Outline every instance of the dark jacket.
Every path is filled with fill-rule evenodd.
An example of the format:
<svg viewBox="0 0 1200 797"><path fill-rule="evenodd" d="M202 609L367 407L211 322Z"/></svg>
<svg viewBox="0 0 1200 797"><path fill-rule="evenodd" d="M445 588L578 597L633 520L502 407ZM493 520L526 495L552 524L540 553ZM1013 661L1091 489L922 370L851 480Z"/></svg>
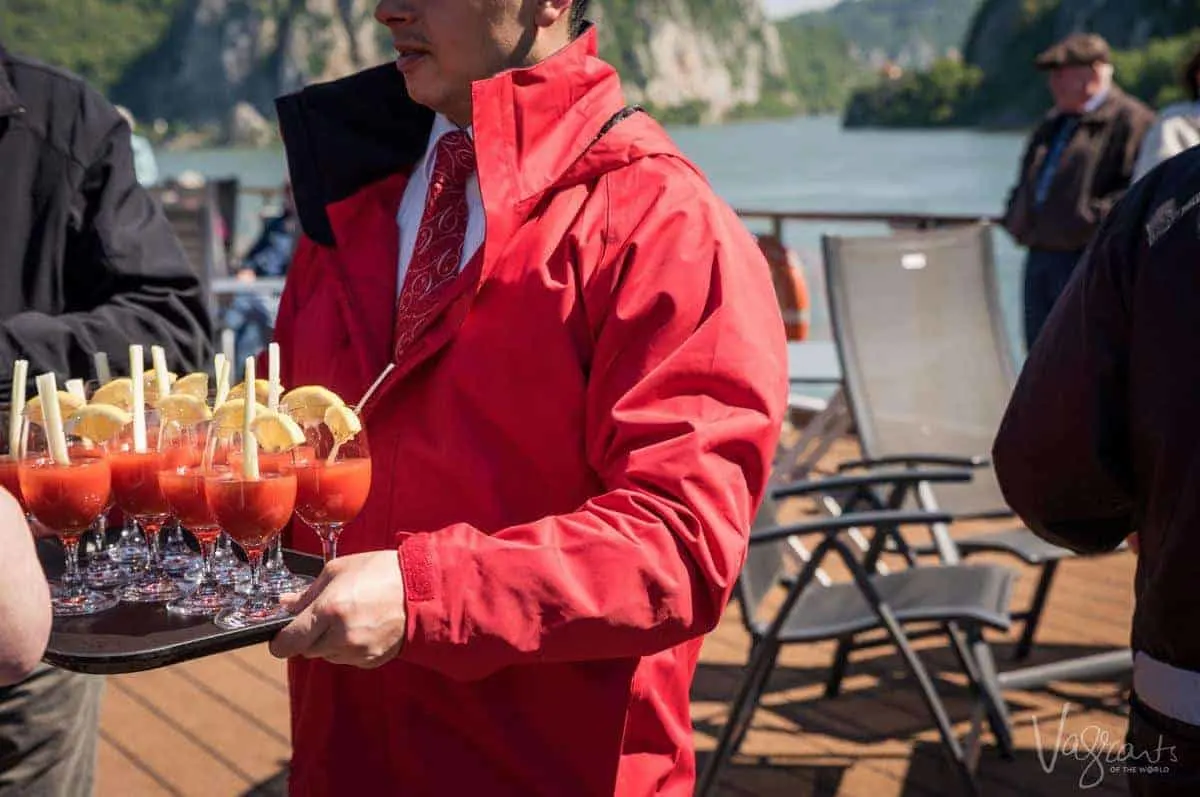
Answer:
<svg viewBox="0 0 1200 797"><path fill-rule="evenodd" d="M173 369L192 370L205 366L210 350L211 326L197 278L159 207L135 179L129 128L109 102L76 77L0 50L0 286L0 396L7 398L13 360L22 356L30 361L30 376L53 370L60 379L91 376L93 352L107 351L115 373L126 372L129 343L162 344Z"/></svg>
<svg viewBox="0 0 1200 797"><path fill-rule="evenodd" d="M1133 647L1176 667L1200 671L1200 640L1193 618L1200 616L1200 396L1200 150L1193 149L1159 167L1137 183L1107 219L1056 306L1030 354L994 445L996 471L1010 506L1042 537L1081 552L1112 550L1133 530L1140 534Z"/></svg>
<svg viewBox="0 0 1200 797"><path fill-rule="evenodd" d="M1063 153L1043 205L1037 206L1035 197L1037 181L1049 150L1065 118L1061 113L1051 112L1033 133L1023 156L1017 184L1010 194L1003 224L1016 241L1024 247L1056 251L1082 251L1100 223L1130 184L1142 139L1155 118L1153 111L1114 85L1105 101L1095 110L1082 116Z"/></svg>

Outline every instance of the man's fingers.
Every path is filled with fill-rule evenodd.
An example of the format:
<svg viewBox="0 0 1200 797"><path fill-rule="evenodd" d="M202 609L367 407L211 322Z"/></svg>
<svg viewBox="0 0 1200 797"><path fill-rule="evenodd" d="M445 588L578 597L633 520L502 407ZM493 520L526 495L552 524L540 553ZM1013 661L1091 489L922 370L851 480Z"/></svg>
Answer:
<svg viewBox="0 0 1200 797"><path fill-rule="evenodd" d="M299 613L294 620L277 634L269 643L269 651L273 656L284 659L299 655L305 655L317 643L328 628L329 622L327 617L318 615L311 606Z"/></svg>

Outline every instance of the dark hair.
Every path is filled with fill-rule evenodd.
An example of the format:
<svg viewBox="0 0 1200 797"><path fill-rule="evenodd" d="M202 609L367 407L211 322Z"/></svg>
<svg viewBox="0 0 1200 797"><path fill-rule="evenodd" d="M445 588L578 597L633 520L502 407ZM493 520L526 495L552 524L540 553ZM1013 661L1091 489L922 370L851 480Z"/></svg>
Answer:
<svg viewBox="0 0 1200 797"><path fill-rule="evenodd" d="M1200 72L1200 48L1198 48L1186 63L1183 69L1182 78L1183 85L1190 97L1193 101L1200 100L1200 80L1198 80L1197 73Z"/></svg>
<svg viewBox="0 0 1200 797"><path fill-rule="evenodd" d="M569 23L570 34L572 38L578 37L583 31L588 23L588 21L585 16L591 0L573 0L570 10Z"/></svg>

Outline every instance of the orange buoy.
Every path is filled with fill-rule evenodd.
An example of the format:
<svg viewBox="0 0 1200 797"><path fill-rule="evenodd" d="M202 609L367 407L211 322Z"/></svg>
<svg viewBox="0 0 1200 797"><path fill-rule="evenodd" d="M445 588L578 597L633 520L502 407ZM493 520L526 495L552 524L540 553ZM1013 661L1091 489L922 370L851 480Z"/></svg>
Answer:
<svg viewBox="0 0 1200 797"><path fill-rule="evenodd" d="M802 264L795 252L785 246L777 236L764 234L756 236L760 247L769 265L772 280L789 340L800 341L807 339L809 332L810 298Z"/></svg>

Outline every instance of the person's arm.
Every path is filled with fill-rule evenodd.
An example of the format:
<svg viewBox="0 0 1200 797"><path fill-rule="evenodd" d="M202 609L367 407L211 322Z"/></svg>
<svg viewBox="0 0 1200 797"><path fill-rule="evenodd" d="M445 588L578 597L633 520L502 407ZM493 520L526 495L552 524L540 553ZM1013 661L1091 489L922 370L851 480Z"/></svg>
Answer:
<svg viewBox="0 0 1200 797"><path fill-rule="evenodd" d="M1133 170L1133 182L1137 181L1158 164L1177 153L1173 152L1166 135L1166 126L1171 123L1171 118L1163 118L1157 122L1149 129L1140 146L1138 157Z"/></svg>
<svg viewBox="0 0 1200 797"><path fill-rule="evenodd" d="M28 675L38 662L46 647L52 620L49 590L45 576L36 554L33 538L17 500L0 488L0 559L3 563L3 576L0 580L0 686L16 683Z"/></svg>
<svg viewBox="0 0 1200 797"><path fill-rule="evenodd" d="M31 362L30 375L51 370L62 379L91 373L93 352L106 351L116 373L126 369L130 343L163 345L172 367L189 371L206 365L211 348L211 325L198 277L192 270L166 218L149 194L136 181L128 127L112 106L97 93L86 89L79 98L80 109L73 148L78 154L82 177L69 225L62 284L64 304L59 313L23 312L0 322L0 385L7 396L12 361L22 356Z"/></svg>
<svg viewBox="0 0 1200 797"><path fill-rule="evenodd" d="M1102 222L1124 195L1135 180L1135 170L1142 144L1151 128L1155 126L1156 116L1147 111L1131 111L1118 121L1107 146L1116 149L1115 155L1119 158L1119 168L1114 181L1108 187L1106 192L1088 200L1087 206L1091 219L1096 223Z"/></svg>
<svg viewBox="0 0 1200 797"><path fill-rule="evenodd" d="M744 562L751 522L764 493L787 399L786 349L782 321L764 260L753 240L733 214L695 196L694 181L676 185L671 179L657 192L647 179L638 186L607 186L623 204L619 217L630 219L582 290L595 338L582 432L589 461L604 490L575 511L490 532L464 523L433 531L399 530L399 568L392 552L340 558L300 603L301 616L271 644L276 655L307 655L344 663L379 664L398 649L402 658L459 679L477 679L510 665L646 656L702 635L717 625ZM395 583L403 574L403 585L390 593L404 605L389 604L384 584ZM380 626L398 627L399 638L379 637Z"/></svg>
<svg viewBox="0 0 1200 797"><path fill-rule="evenodd" d="M1025 213L1021 205L1024 200L1023 195L1025 178L1029 173L1032 161L1035 155L1039 140L1041 128L1039 127L1028 141L1022 155L1018 170L1016 182L1010 190L1005 205L1005 211L1001 220L1001 225L1018 244L1024 245L1028 221L1025 217Z"/></svg>
<svg viewBox="0 0 1200 797"><path fill-rule="evenodd" d="M1103 225L1050 316L1024 366L994 444L993 455L997 476L1008 504L1037 535L1078 552L1098 552L1113 549L1136 528L1127 439L1129 425L1128 408L1129 296L1141 245L1141 227L1128 203L1122 203Z"/></svg>

